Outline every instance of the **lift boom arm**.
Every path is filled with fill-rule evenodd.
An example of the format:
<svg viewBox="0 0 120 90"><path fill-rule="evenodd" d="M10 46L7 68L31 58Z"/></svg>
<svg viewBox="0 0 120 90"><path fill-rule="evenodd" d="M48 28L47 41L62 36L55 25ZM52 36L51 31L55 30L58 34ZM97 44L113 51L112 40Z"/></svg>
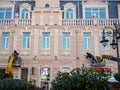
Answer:
<svg viewBox="0 0 120 90"><path fill-rule="evenodd" d="M13 54L10 58L10 60L8 64L8 66L5 72L7 78L8 77L12 77L12 71L13 73L12 68L14 59L14 55Z"/></svg>

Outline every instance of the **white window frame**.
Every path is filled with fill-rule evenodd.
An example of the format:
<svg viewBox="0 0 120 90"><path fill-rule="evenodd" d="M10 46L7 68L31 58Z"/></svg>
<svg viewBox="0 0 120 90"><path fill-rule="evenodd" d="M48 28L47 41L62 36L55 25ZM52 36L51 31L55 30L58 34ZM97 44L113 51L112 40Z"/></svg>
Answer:
<svg viewBox="0 0 120 90"><path fill-rule="evenodd" d="M5 37L3 36L2 41L3 39L5 40L5 43L4 43L4 48L2 47L2 49L8 49L9 47L10 36L7 36ZM3 42L2 42L3 45ZM7 44L8 43L8 45ZM4 33L3 33L4 34ZM8 47L7 47L8 46Z"/></svg>
<svg viewBox="0 0 120 90"><path fill-rule="evenodd" d="M87 47L85 49L84 42L83 45L85 50L90 50L91 48L91 36L90 37L84 37L83 41L86 42L87 46L86 44ZM85 33L82 35L87 34L87 33L86 33ZM92 33L88 33L88 34L92 35L90 34ZM86 41L84 41L85 38ZM90 40L90 44L89 42Z"/></svg>
<svg viewBox="0 0 120 90"><path fill-rule="evenodd" d="M72 8L68 8L66 11L66 19L73 19L74 18L74 14L73 10L71 9ZM70 9L72 10L72 11L67 11ZM68 12L68 16L67 18L67 14Z"/></svg>
<svg viewBox="0 0 120 90"><path fill-rule="evenodd" d="M50 33L48 32L43 32L42 35L42 48L43 50L47 50L50 49ZM43 41L45 38L45 46L43 48ZM44 37L43 35L45 34L49 34L49 37L47 36Z"/></svg>
<svg viewBox="0 0 120 90"><path fill-rule="evenodd" d="M9 37L5 37L5 49L9 48L6 46L10 46L6 44L8 43L6 42L9 42Z"/></svg>
<svg viewBox="0 0 120 90"><path fill-rule="evenodd" d="M24 37L24 33L27 34L25 33L29 33L31 35L29 32L24 32L23 34L23 39L22 48L25 49L30 49L30 47L31 37ZM24 38L25 40L25 48L24 45ZM29 42L29 48L28 45L28 40Z"/></svg>
<svg viewBox="0 0 120 90"><path fill-rule="evenodd" d="M22 19L28 19L29 18L29 10L27 8L24 8L22 11L21 19L22 17ZM28 11L25 11L23 12L24 9L27 9ZM28 17L26 17L27 15L28 13ZM23 14L24 16L24 18L22 16Z"/></svg>
<svg viewBox="0 0 120 90"><path fill-rule="evenodd" d="M88 2L83 2L82 5L82 9L83 13L82 16L83 14L83 18L84 20L86 15L85 14L85 8L105 8L106 15L106 19L109 19L108 8L108 3L104 2L101 2L97 0L94 1L92 0Z"/></svg>
<svg viewBox="0 0 120 90"><path fill-rule="evenodd" d="M0 11L1 12L5 13L4 14L4 18L2 19L6 19L6 12L9 11L10 13L10 10L6 10L6 8L4 8L5 10L4 11ZM11 19L12 17L12 8L10 8L11 10ZM1 8L1 7L0 6L0 8Z"/></svg>
<svg viewBox="0 0 120 90"><path fill-rule="evenodd" d="M9 37L2 37L5 39L4 48L2 49L7 49L9 45L8 41L9 43ZM8 46L7 44L8 42Z"/></svg>
<svg viewBox="0 0 120 90"><path fill-rule="evenodd" d="M66 37L62 36L62 49L65 50L70 50L70 42L70 37ZM68 34L69 33L70 35L70 32L66 33L67 32L63 32L64 35L65 33ZM65 49L64 46L64 41L63 41L65 38ZM67 44L68 43L69 43L69 45ZM69 41L69 42L68 42L68 41Z"/></svg>
<svg viewBox="0 0 120 90"><path fill-rule="evenodd" d="M94 17L97 12L97 18L100 18L100 9L101 9L101 7L95 9L99 9L95 11L93 10L94 8L89 8L91 13L91 18ZM105 9L105 18L106 18L106 8L104 8ZM85 11L85 14L86 14L86 11ZM86 10L86 8L85 9ZM86 16L86 15L85 16ZM86 17L85 18L86 18Z"/></svg>

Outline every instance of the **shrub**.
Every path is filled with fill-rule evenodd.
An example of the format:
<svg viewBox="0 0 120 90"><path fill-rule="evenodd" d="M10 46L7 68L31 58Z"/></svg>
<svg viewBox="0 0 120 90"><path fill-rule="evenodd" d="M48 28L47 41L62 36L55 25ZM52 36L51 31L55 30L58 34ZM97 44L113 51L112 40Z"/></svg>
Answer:
<svg viewBox="0 0 120 90"><path fill-rule="evenodd" d="M0 90L35 90L35 85L31 84L33 83L23 81L18 79L3 79L5 80L1 80L0 83Z"/></svg>
<svg viewBox="0 0 120 90"><path fill-rule="evenodd" d="M88 71L88 69L83 66L82 68L77 68L73 69L70 73L66 73L58 72L57 77L52 81L51 86L51 90L110 90L110 82L109 84L108 79L107 77L103 77L103 73L102 73L98 71Z"/></svg>
<svg viewBox="0 0 120 90"><path fill-rule="evenodd" d="M5 78L5 69L0 69L0 80Z"/></svg>
<svg viewBox="0 0 120 90"><path fill-rule="evenodd" d="M115 73L114 76L116 80L120 82L120 73L118 72L119 73Z"/></svg>

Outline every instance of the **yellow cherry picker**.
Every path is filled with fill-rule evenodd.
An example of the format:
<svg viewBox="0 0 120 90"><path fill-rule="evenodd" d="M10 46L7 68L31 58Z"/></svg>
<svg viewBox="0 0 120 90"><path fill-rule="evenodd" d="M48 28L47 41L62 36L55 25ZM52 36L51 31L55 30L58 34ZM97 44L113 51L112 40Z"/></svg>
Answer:
<svg viewBox="0 0 120 90"><path fill-rule="evenodd" d="M19 52L18 54L16 50L14 50L14 51L10 57L8 63L7 69L5 70L5 74L6 78L12 78L13 76L13 69L11 68L16 67L20 67L21 65L21 58L19 56Z"/></svg>

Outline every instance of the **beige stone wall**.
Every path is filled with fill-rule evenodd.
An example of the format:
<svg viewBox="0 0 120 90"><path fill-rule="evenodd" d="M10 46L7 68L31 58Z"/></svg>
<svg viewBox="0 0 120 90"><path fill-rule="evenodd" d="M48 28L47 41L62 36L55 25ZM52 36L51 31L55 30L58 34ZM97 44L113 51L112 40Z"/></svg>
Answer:
<svg viewBox="0 0 120 90"><path fill-rule="evenodd" d="M116 56L116 50L111 49L111 47L107 50L103 50L100 43L101 39L102 26L85 26L63 26L61 25L62 17L62 12L59 8L59 0L36 0L36 6L33 11L31 11L32 19L31 17L32 22L32 26L0 26L0 45L2 42L2 33L5 32L10 32L10 43L9 48L4 50L0 47L0 68L7 68L8 60L9 57L15 49L19 53L21 58L22 58L22 62L21 67L13 68L13 70L14 78L18 78L21 79L21 68L28 68L28 79L29 81L31 77L37 81L37 85L39 86L41 85L41 81L40 72L41 67L49 67L51 70L50 77L50 81L55 78L56 75L58 71L61 71L62 66L66 66L70 68L70 70L71 70L76 67L81 67L83 63L87 68L91 67L91 61L88 59L86 59L86 52L90 52L91 53L95 56L99 56L102 54L109 54L115 56ZM62 33L64 32L70 32L70 50L63 50L62 47ZM46 50L43 50L41 44L42 46L42 32L50 32L50 49ZM30 32L31 34L30 41L30 49L24 50L23 50L22 46L23 32ZM83 47L83 33L85 33L86 32L90 32L91 34L91 46L90 50L85 50ZM109 61L111 60L106 60L106 65L105 67L111 68L113 72L113 73L117 72L117 62ZM48 1L50 5L50 8L46 9L45 10L44 6ZM75 6L70 3L64 7L66 9L71 5L74 9L75 12ZM23 7L28 7L30 10L30 6L27 4L23 4L21 7L21 11ZM35 68L34 73L34 75L31 74L31 68L33 67ZM103 4L104 7L108 4ZM19 18L15 18L15 20L17 19ZM21 13L20 16L18 17L21 17ZM76 16L75 14L74 17Z"/></svg>
<svg viewBox="0 0 120 90"><path fill-rule="evenodd" d="M55 7L59 7L60 3L60 0L43 0L45 1L41 0L35 0L36 4L36 7L44 8L45 6L45 4L49 4L51 8Z"/></svg>
<svg viewBox="0 0 120 90"><path fill-rule="evenodd" d="M31 26L29 27L13 27L9 28L9 30L11 34L10 38L12 43L11 44L9 49L8 47L8 53L6 50L2 50L1 48L0 57L0 63L4 64L6 64L1 67L7 68L7 62L9 57L13 51L13 50L17 50L20 54L20 56L22 59L22 64L20 68L13 68L14 76L14 78L21 78L21 68L27 67L29 72L28 73L28 80L31 78L37 80L37 85L41 86L40 85L40 68L42 67L46 67L46 66L51 68L50 80L54 79L55 76L58 71L61 71L61 67L65 65L69 66L71 70L76 67L81 67L83 63L86 67L91 67L91 61L88 59L86 59L86 52L90 52L91 53L95 56L99 56L104 53L105 54L116 55L116 51L111 49L111 48L108 50L102 50L101 45L99 42L101 39L101 28L99 27L94 26L90 27L86 27L89 29L85 29L87 28L83 26L77 27L72 27L54 26ZM65 50L62 49L62 32L70 32L71 36L70 35L71 41L70 50L65 51ZM42 50L41 46L42 32L50 32L50 49L48 50ZM22 47L22 33L25 32L30 32L31 34L31 36L30 49L27 50L23 50ZM85 50L83 47L83 33L86 32L91 32L91 49L89 50ZM106 65L105 67L111 68L113 72L117 72L117 63L109 60L106 60ZM31 67L34 67L35 69L35 74L33 75L31 75ZM1 33L6 31L5 30L5 29L1 29ZM36 56L36 58L34 61L34 56ZM55 61L55 56L57 56L57 58ZM2 34L0 34L0 37L2 37ZM79 59L77 59L75 58L79 57ZM14 32L11 31L14 30Z"/></svg>

